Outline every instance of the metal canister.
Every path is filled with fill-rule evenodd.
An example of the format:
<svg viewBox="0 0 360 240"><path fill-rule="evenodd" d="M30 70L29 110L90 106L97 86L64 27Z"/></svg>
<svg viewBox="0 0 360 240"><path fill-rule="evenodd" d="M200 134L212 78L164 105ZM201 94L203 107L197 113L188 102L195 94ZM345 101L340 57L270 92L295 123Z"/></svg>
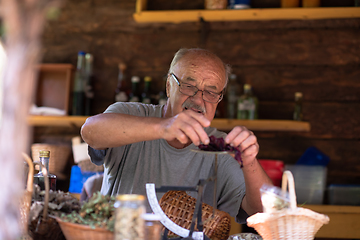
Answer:
<svg viewBox="0 0 360 240"><path fill-rule="evenodd" d="M144 231L145 227L144 224L144 220L141 215L146 212L145 203L145 196L141 195L131 194L124 194L116 196L116 201L114 206L116 210L115 211L115 223L114 230L115 240L144 240Z"/></svg>

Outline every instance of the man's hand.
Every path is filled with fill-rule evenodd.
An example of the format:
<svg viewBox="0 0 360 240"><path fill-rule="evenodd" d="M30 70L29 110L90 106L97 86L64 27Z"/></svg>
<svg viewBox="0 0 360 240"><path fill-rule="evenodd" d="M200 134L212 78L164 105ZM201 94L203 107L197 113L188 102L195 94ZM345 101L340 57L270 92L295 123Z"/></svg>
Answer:
<svg viewBox="0 0 360 240"><path fill-rule="evenodd" d="M256 136L254 135L252 131L249 131L246 127L240 126L236 126L236 127L232 129L226 137L225 139L225 143L229 144L232 146L240 148L243 163L244 165L245 166L252 163L255 159L259 151L259 147Z"/></svg>
<svg viewBox="0 0 360 240"><path fill-rule="evenodd" d="M164 119L162 124L163 138L170 142L176 140L183 144L187 144L191 141L197 146L202 143L207 144L209 143L209 138L203 128L210 126L210 121L203 115L194 111L190 110L186 110L173 117Z"/></svg>

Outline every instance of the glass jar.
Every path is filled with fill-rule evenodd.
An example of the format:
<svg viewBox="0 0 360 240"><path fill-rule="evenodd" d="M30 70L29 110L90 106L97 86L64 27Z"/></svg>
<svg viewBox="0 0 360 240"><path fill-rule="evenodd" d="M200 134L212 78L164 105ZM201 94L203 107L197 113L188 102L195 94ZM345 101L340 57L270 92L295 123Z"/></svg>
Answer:
<svg viewBox="0 0 360 240"><path fill-rule="evenodd" d="M162 225L160 222L160 216L156 214L148 213L147 214L143 214L142 217L144 219L145 223L145 240L159 240L161 239Z"/></svg>
<svg viewBox="0 0 360 240"><path fill-rule="evenodd" d="M123 194L116 197L116 201L114 205L115 209L115 219L114 232L115 240L145 240L144 233L145 228L144 224L144 220L141 216L146 212L145 203L145 196L141 195L131 194Z"/></svg>

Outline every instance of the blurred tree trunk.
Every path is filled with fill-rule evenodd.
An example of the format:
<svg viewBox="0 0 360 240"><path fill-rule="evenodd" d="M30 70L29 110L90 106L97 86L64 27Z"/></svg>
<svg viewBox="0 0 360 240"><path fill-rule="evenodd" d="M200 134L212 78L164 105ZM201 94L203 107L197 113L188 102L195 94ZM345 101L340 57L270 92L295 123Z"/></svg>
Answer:
<svg viewBox="0 0 360 240"><path fill-rule="evenodd" d="M34 89L36 85L36 81L37 71L36 66L39 62L41 58L41 36L45 21L45 14L50 7L54 7L59 1L49 0L0 0L0 12L4 27L5 33L5 38L4 43L7 56L7 60L4 67L3 80L3 96L2 117L0 127L0 165L1 169L0 180L0 239L18 239L20 235L19 210L19 201L25 189L23 172L24 161L20 153L28 151L29 141L29 128L27 122L27 115L34 96Z"/></svg>

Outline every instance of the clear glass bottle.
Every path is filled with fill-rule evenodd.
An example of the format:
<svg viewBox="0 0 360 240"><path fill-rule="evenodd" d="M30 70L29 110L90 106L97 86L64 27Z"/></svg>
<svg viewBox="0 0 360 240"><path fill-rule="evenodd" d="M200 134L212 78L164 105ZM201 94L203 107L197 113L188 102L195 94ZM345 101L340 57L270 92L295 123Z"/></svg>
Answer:
<svg viewBox="0 0 360 240"><path fill-rule="evenodd" d="M124 63L120 63L118 66L119 71L118 75L118 79L117 86L115 92L115 102L127 102L129 99L129 97L127 93L127 88L125 80L125 74L126 66Z"/></svg>
<svg viewBox="0 0 360 240"><path fill-rule="evenodd" d="M145 76L144 79L145 84L144 86L144 90L142 94L142 103L151 104L152 100L151 102L151 95L150 91L152 78L149 76Z"/></svg>
<svg viewBox="0 0 360 240"><path fill-rule="evenodd" d="M252 90L252 88L250 84L244 84L244 93L240 96L238 100L237 113L237 119L253 120L258 118L258 101L257 97L253 95Z"/></svg>
<svg viewBox="0 0 360 240"><path fill-rule="evenodd" d="M94 94L92 86L93 70L93 55L89 53L86 53L85 58L85 86L84 90L85 96L85 110L84 114L87 116L91 115L91 106L93 98L94 98Z"/></svg>
<svg viewBox="0 0 360 240"><path fill-rule="evenodd" d="M85 85L85 52L80 51L78 54L77 68L75 73L74 80L74 84L72 94L73 94L72 109L72 115L84 115L85 111L84 107L85 105L84 100L85 102L85 89L84 91Z"/></svg>
<svg viewBox="0 0 360 240"><path fill-rule="evenodd" d="M237 78L235 74L231 74L229 78L229 82L227 86L227 92L226 97L227 95L227 118L230 119L236 119L237 111L238 90L238 85L236 82L236 78Z"/></svg>
<svg viewBox="0 0 360 240"><path fill-rule="evenodd" d="M129 102L140 102L141 98L140 97L139 90L139 86L140 78L137 76L133 76L131 79L132 86L131 91L129 95Z"/></svg>
<svg viewBox="0 0 360 240"><path fill-rule="evenodd" d="M124 194L116 196L116 201L114 205L115 209L114 240L144 240L145 238L144 230L145 230L144 220L141 216L146 213L145 202L145 196L141 195L131 194Z"/></svg>
<svg viewBox="0 0 360 240"><path fill-rule="evenodd" d="M295 95L295 104L293 116L293 120L298 121L302 121L303 119L302 106L302 102L303 96L302 92L296 92Z"/></svg>
<svg viewBox="0 0 360 240"><path fill-rule="evenodd" d="M56 191L56 175L49 173L49 167L50 151L44 150L40 150L39 153L39 159L41 163L45 168L47 170L47 174L49 179L49 185L51 190ZM40 171L36 174L34 176L34 184L40 185L39 186L41 190L45 190L45 179L42 171L42 167L40 164Z"/></svg>

